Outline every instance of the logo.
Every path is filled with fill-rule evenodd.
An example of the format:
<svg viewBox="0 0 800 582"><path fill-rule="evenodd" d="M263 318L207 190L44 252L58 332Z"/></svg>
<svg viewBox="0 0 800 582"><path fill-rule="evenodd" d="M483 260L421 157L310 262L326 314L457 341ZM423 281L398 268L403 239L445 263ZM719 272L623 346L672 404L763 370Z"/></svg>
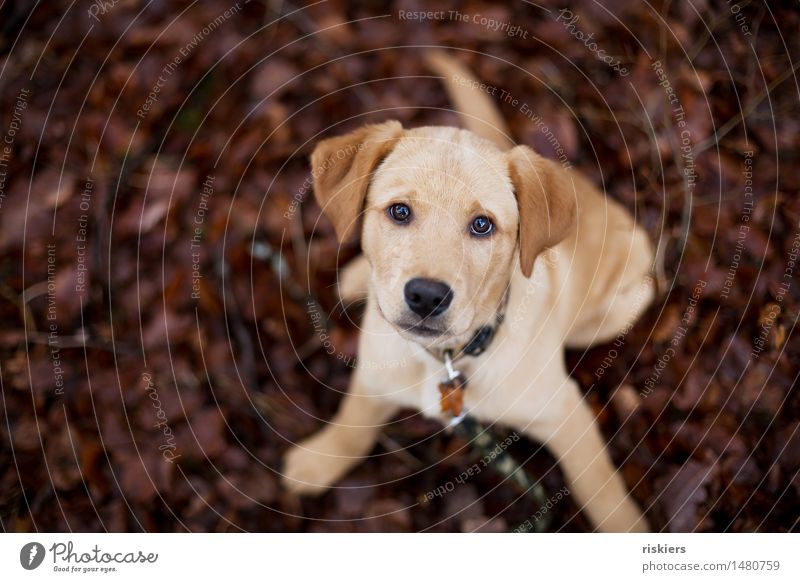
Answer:
<svg viewBox="0 0 800 582"><path fill-rule="evenodd" d="M23 546L20 552L20 562L23 568L27 570L33 570L40 566L45 557L45 549L42 544L35 542L30 542Z"/></svg>

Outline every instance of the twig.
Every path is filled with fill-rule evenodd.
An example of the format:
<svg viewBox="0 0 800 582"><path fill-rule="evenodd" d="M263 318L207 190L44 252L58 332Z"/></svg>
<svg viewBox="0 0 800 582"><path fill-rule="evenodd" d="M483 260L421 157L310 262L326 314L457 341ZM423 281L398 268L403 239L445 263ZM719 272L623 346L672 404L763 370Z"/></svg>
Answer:
<svg viewBox="0 0 800 582"><path fill-rule="evenodd" d="M703 49L717 28L729 19L729 14L724 12L715 19L706 27L702 36L695 44L688 55L688 61L693 62ZM741 9L751 4L750 0L746 0L738 4Z"/></svg>
<svg viewBox="0 0 800 582"><path fill-rule="evenodd" d="M27 302L23 301L21 296L12 289L3 283L0 283L0 293L16 306L20 312L25 329L28 329L28 326L36 332L35 320L34 320L32 312Z"/></svg>
<svg viewBox="0 0 800 582"><path fill-rule="evenodd" d="M695 149L695 155L699 154L716 144L726 135L741 122L751 115L761 102L769 96L771 92L797 71L800 67L800 60L796 64L787 70L773 81L760 95L755 98L742 110L720 127L713 136L698 144Z"/></svg>

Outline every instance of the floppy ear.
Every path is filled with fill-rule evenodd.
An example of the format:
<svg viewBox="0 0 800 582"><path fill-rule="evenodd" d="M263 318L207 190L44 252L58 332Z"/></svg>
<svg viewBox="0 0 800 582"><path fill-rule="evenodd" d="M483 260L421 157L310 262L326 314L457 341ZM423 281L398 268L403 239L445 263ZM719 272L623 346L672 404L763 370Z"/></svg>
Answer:
<svg viewBox="0 0 800 582"><path fill-rule="evenodd" d="M363 207L365 198L372 174L378 165L391 151L404 131L402 125L395 120L379 124L367 125L348 134L324 140L317 145L311 156L311 160L315 197L325 215L331 220L340 242L345 242L354 228Z"/></svg>
<svg viewBox="0 0 800 582"><path fill-rule="evenodd" d="M519 231L520 261L521 270L526 277L530 277L536 257L547 248L556 245L568 235L576 222L577 200L577 192L572 179L567 171L555 163L542 157L526 146L517 146L508 153L510 178L514 187L520 216Z"/></svg>

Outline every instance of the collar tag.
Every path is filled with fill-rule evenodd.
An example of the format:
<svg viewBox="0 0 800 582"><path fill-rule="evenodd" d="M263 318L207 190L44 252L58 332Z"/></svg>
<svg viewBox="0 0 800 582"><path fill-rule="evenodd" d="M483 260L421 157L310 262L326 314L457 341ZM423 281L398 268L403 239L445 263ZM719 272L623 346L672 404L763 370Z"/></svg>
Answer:
<svg viewBox="0 0 800 582"><path fill-rule="evenodd" d="M465 414L463 410L463 394L466 387L466 380L461 372L453 368L452 353L448 350L444 352L444 363L447 376L438 386L440 393L440 410L442 414L449 418L449 426L456 426L463 418Z"/></svg>

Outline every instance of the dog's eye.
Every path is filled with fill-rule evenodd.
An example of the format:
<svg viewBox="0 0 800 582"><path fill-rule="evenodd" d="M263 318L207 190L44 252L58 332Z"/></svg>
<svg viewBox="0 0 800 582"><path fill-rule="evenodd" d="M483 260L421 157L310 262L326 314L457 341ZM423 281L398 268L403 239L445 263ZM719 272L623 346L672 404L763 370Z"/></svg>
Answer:
<svg viewBox="0 0 800 582"><path fill-rule="evenodd" d="M472 222L470 226L470 230L472 234L479 236L485 236L491 233L493 229L493 224L490 219L484 216L477 216Z"/></svg>
<svg viewBox="0 0 800 582"><path fill-rule="evenodd" d="M388 213L391 218L395 221L399 223L405 223L410 219L411 215L411 210L409 206L405 204L401 203L391 205L388 209Z"/></svg>

